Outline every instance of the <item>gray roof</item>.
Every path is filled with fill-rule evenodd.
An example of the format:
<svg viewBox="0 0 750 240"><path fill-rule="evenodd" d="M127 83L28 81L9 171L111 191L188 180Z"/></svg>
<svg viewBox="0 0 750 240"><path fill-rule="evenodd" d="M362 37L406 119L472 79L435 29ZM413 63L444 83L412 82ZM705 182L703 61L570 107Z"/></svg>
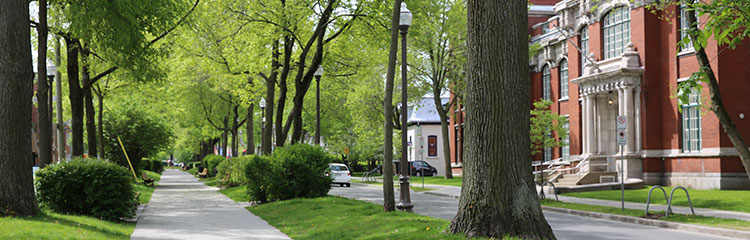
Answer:
<svg viewBox="0 0 750 240"><path fill-rule="evenodd" d="M409 112L407 121L409 124L418 123L424 124L427 123L440 123L440 118L435 107L434 100L432 96L428 96L421 99L416 106L409 106ZM441 101L443 105L447 104L449 102L449 98L445 97L441 97Z"/></svg>

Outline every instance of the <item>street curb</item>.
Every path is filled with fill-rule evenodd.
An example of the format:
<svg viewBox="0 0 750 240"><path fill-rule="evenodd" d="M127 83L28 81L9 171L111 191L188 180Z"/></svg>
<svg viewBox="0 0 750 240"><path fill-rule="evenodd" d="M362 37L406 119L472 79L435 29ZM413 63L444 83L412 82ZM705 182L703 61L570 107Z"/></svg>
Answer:
<svg viewBox="0 0 750 240"><path fill-rule="evenodd" d="M665 228L695 232L699 233L744 239L750 239L750 232L728 229L719 228L672 222L634 217L602 213L576 210L546 206L542 206L542 209L547 211L575 215L609 220L630 223Z"/></svg>
<svg viewBox="0 0 750 240"><path fill-rule="evenodd" d="M447 194L433 191L426 191L421 193L425 194L439 196L448 197L456 199L460 199L460 195Z"/></svg>

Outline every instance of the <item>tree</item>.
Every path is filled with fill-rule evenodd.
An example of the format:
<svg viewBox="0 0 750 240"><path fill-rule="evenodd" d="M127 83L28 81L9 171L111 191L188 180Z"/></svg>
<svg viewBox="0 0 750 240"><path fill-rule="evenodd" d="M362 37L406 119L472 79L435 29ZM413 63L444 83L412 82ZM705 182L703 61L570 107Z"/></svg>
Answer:
<svg viewBox="0 0 750 240"><path fill-rule="evenodd" d="M39 0L39 21L37 25L38 37L37 84L37 97L39 133L39 153L40 167L44 167L52 162L52 133L51 122L51 117L48 110L52 107L47 100L52 91L50 91L51 87L48 83L47 78L46 59L47 61L47 35L48 31L47 20L47 0Z"/></svg>
<svg viewBox="0 0 750 240"><path fill-rule="evenodd" d="M39 212L32 182L31 154L31 134L29 121L32 117L32 84L34 79L32 66L30 30L29 25L30 20L28 2L24 0L4 1L3 6L0 10L0 70L0 169L4 174L0 174L0 216L33 216Z"/></svg>
<svg viewBox="0 0 750 240"><path fill-rule="evenodd" d="M423 11L415 11L415 18L425 19L424 24L416 24L414 31L418 34L412 34L416 41L415 47L424 57L419 59L422 63L416 65L416 69L429 87L430 87L437 113L440 118L442 139L450 139L449 132L450 108L457 105L457 98L453 98L447 105L443 103L442 98L443 93L449 91L448 87L462 81L464 76L462 67L465 62L465 39L466 29L464 0L441 0L439 1L425 1L416 7ZM452 179L452 172L450 154L450 141L442 141L444 154L445 178Z"/></svg>
<svg viewBox="0 0 750 240"><path fill-rule="evenodd" d="M398 50L398 29L400 12L401 0L395 0L394 2L391 23L391 37L388 64L387 69L386 82L383 112L384 112L384 137L385 135L384 148L383 175L384 201L384 211L395 211L395 202L393 186L393 124L391 120L393 117L393 108L392 103L397 52Z"/></svg>
<svg viewBox="0 0 750 240"><path fill-rule="evenodd" d="M552 113L549 108L552 103L550 100L541 100L533 103L534 107L530 112L530 128L531 154L534 155L540 153L542 149L560 147L562 143L559 139L567 138L568 132L563 126L568 121L566 117ZM553 133L557 133L557 137L552 137Z"/></svg>
<svg viewBox="0 0 750 240"><path fill-rule="evenodd" d="M467 4L468 16L467 64L466 69L467 93L464 97L466 113L464 177L458 212L449 225L448 233L464 233L468 237L492 237L501 238L509 235L532 239L555 239L553 232L543 216L529 164L530 155L529 120L528 106L530 95L528 82L529 70L528 64L527 1L514 0L508 1L493 1L469 0Z"/></svg>
<svg viewBox="0 0 750 240"><path fill-rule="evenodd" d="M139 169L140 160L145 157L151 156L166 148L169 144L172 133L165 123L164 119L139 107L143 103L133 98L133 101L115 107L104 116L104 132L103 136L106 141L104 152L107 159L129 168L129 165L124 154L119 144L118 136L122 142L134 169Z"/></svg>
<svg viewBox="0 0 750 240"><path fill-rule="evenodd" d="M714 0L709 3L698 2L694 3L687 3L688 7L686 14L689 27L687 35L678 43L678 47L683 47L692 42L696 52L696 57L701 71L692 74L688 80L678 85L680 103L688 103L692 91L701 92L702 86L699 82L704 82L708 87L710 95L710 109L717 117L727 135L737 151L747 174L750 178L750 152L746 143L729 114L723 102L718 81L711 66L710 61L705 51L709 38L713 37L720 46L725 45L729 48L734 49L739 45L746 44L750 33L750 0ZM695 13L696 8L701 16L707 16L708 20L701 31Z"/></svg>

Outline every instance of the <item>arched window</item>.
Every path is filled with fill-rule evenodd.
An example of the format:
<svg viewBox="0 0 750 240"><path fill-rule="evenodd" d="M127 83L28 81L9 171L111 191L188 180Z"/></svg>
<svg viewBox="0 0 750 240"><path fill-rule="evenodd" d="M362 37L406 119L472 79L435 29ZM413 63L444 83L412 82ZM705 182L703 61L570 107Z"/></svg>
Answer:
<svg viewBox="0 0 750 240"><path fill-rule="evenodd" d="M589 50L589 41L588 26L584 26L580 31L579 46L581 50L580 57L580 69L579 76L583 76L584 71L586 63L587 63L587 58Z"/></svg>
<svg viewBox="0 0 750 240"><path fill-rule="evenodd" d="M568 74L568 65L567 60L564 59L560 62L559 67L560 91L560 99L566 99L569 97L568 92L569 81Z"/></svg>
<svg viewBox="0 0 750 240"><path fill-rule="evenodd" d="M551 100L551 74L550 70L549 65L545 65L543 68L542 73L542 86L543 96L542 96L544 100Z"/></svg>
<svg viewBox="0 0 750 240"><path fill-rule="evenodd" d="M606 59L616 57L621 55L625 46L630 40L630 12L628 7L622 6L613 8L603 19L603 32L604 58Z"/></svg>

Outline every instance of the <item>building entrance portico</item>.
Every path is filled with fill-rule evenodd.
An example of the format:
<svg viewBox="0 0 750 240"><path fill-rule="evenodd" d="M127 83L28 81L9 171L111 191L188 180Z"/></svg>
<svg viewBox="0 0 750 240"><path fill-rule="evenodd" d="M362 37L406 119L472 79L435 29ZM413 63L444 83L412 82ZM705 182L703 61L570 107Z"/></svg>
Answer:
<svg viewBox="0 0 750 240"><path fill-rule="evenodd" d="M640 83L643 70L638 61L638 53L632 49L632 44L628 44L627 48L621 57L603 60L596 63L588 63L582 76L570 82L579 85L582 110L582 157L589 160L589 171L594 172L612 171L619 167L620 149L616 143L616 125L615 120L618 115L626 116L628 125L627 135L628 143L624 146L625 164L625 177L642 179L642 166L640 154ZM616 161L606 161L611 157L615 157Z"/></svg>

